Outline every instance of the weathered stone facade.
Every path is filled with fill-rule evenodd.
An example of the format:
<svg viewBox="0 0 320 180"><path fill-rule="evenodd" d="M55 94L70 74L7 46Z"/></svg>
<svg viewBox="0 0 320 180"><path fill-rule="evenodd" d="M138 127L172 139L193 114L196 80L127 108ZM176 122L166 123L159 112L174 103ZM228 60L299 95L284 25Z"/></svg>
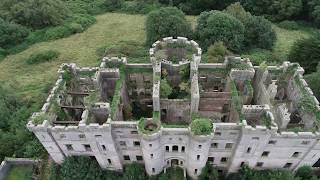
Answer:
<svg viewBox="0 0 320 180"><path fill-rule="evenodd" d="M93 156L102 168L121 171L125 165L134 161L145 164L146 172L150 175L158 174L171 166L181 166L191 178L196 178L207 162L227 173L236 172L244 163L257 169L272 168L283 168L294 170L303 165L318 165L320 156L319 103L303 78L303 70L299 65L287 62L278 67L272 66L264 67L253 66L249 60L238 57L226 57L224 63L217 64L201 63L201 50L196 42L180 37L176 39L169 37L155 43L150 50L150 64L129 64L125 58L103 58L100 67L80 68L73 64L63 64L59 71L59 78L40 112L33 114L27 126L37 137L57 164L62 162L66 156ZM195 135L189 125L194 120L193 115L208 119L214 125L210 134ZM165 97L161 97L161 83L165 78L177 93ZM188 89L183 91L183 87Z"/></svg>

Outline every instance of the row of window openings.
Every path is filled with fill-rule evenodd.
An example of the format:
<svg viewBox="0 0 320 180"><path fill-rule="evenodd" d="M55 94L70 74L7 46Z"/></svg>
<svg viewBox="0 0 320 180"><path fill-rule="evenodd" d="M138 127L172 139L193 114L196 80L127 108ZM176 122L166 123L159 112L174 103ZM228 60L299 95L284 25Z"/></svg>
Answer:
<svg viewBox="0 0 320 180"><path fill-rule="evenodd" d="M259 168L263 167L263 164L265 163L261 162L257 162L256 165L256 167L261 167ZM290 168L292 165L292 163L287 163L282 167L285 168ZM240 166L242 167L245 163L243 162L242 161Z"/></svg>
<svg viewBox="0 0 320 180"><path fill-rule="evenodd" d="M277 141L275 140L271 140L267 143L269 144L273 144L273 145L277 143ZM307 145L311 142L309 141L302 141L301 144L303 145Z"/></svg>
<svg viewBox="0 0 320 180"><path fill-rule="evenodd" d="M228 161L228 157L221 157L220 162L221 163L227 163ZM214 163L215 159L214 157L208 157L207 161L211 163Z"/></svg>
<svg viewBox="0 0 320 180"><path fill-rule="evenodd" d="M268 157L270 153L270 151L264 151L261 156L262 157ZM294 152L291 157L296 158L300 156L301 152ZM246 152L249 153L250 153L252 149L250 148L252 147L248 147Z"/></svg>
<svg viewBox="0 0 320 180"><path fill-rule="evenodd" d="M80 134L77 136L81 139L82 139L86 138L85 134ZM60 138L62 139L67 137L66 136L65 134L60 134ZM102 135L98 134L94 135L96 138L102 137ZM138 134L138 131L132 131L129 133L134 134ZM118 132L121 133L121 131Z"/></svg>
<svg viewBox="0 0 320 180"><path fill-rule="evenodd" d="M130 161L130 156L128 155L124 155L123 158L124 160L129 161ZM137 161L143 161L143 157L139 155L137 155L136 158Z"/></svg>
<svg viewBox="0 0 320 180"><path fill-rule="evenodd" d="M233 145L233 143L226 143L225 145L225 149L232 149ZM218 148L218 143L212 143L211 146L211 148Z"/></svg>
<svg viewBox="0 0 320 180"><path fill-rule="evenodd" d="M89 152L93 151L92 150L91 146L88 144L83 144L85 150ZM68 151L73 151L74 149L72 145L73 144L66 144L66 147ZM107 150L105 145L101 145L102 150L105 151Z"/></svg>

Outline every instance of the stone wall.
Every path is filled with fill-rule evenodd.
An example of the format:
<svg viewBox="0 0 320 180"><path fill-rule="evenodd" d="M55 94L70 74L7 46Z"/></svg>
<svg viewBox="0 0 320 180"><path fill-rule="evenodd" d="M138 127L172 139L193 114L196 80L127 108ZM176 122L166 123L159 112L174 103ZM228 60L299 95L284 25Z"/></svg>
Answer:
<svg viewBox="0 0 320 180"><path fill-rule="evenodd" d="M7 174L13 166L22 165L27 165L31 166L35 165L41 161L37 160L24 158L5 158L5 160L1 162L0 167L0 180L4 180Z"/></svg>

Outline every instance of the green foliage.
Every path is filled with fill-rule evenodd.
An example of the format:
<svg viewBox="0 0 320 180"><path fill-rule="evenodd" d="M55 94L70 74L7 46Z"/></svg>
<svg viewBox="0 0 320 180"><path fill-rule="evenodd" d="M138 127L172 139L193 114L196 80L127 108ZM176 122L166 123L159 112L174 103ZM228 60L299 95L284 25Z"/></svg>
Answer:
<svg viewBox="0 0 320 180"><path fill-rule="evenodd" d="M243 55L243 57L245 57L249 58L251 62L255 65L258 65L262 63L263 62L268 62L268 64L278 64L282 62L282 58L281 60L278 55L272 51L264 49L253 49L249 51L248 50L248 55Z"/></svg>
<svg viewBox="0 0 320 180"><path fill-rule="evenodd" d="M145 174L144 167L142 164L139 164L135 162L134 162L130 164L125 167L124 173L123 180L146 180L147 178Z"/></svg>
<svg viewBox="0 0 320 180"><path fill-rule="evenodd" d="M266 127L270 129L272 125L272 123L271 118L266 114L268 113L263 113L261 117L260 116L262 124L266 126Z"/></svg>
<svg viewBox="0 0 320 180"><path fill-rule="evenodd" d="M316 0L310 0L309 2L308 0L308 4L309 10L308 8L309 15L314 22L319 28L320 26L320 1Z"/></svg>
<svg viewBox="0 0 320 180"><path fill-rule="evenodd" d="M96 50L97 55L101 57L103 56L114 57L127 57L132 62L143 62L147 61L149 57L148 54L147 48L143 46L144 45L140 43L135 41L121 41L115 45L107 46L108 47L105 46L101 47Z"/></svg>
<svg viewBox="0 0 320 180"><path fill-rule="evenodd" d="M173 89L168 82L166 78L162 79L161 78L160 85L160 97L163 98L168 98L168 97L173 91Z"/></svg>
<svg viewBox="0 0 320 180"><path fill-rule="evenodd" d="M159 3L152 1L151 2L147 0L141 0L137 1L125 1L122 6L121 11L128 13L135 14L146 14L152 11L157 10L161 7Z"/></svg>
<svg viewBox="0 0 320 180"><path fill-rule="evenodd" d="M201 173L198 177L198 180L219 180L219 176L218 172L211 164L207 163L205 167L202 169Z"/></svg>
<svg viewBox="0 0 320 180"><path fill-rule="evenodd" d="M146 44L147 46L151 46L154 42L161 39L162 38L171 36L176 37L178 36L189 37L191 33L191 27L190 23L188 23L183 12L180 10L176 8L171 7L167 7L165 8L161 8L158 10L153 11L148 14L146 21Z"/></svg>
<svg viewBox="0 0 320 180"><path fill-rule="evenodd" d="M307 165L299 167L297 171L296 172L295 176L299 177L300 178L302 179L300 180L311 180L312 177L314 173L313 174L313 170L311 166L308 166Z"/></svg>
<svg viewBox="0 0 320 180"><path fill-rule="evenodd" d="M44 51L36 53L31 54L26 61L26 63L30 65L37 64L45 62L47 62L51 61L59 56L60 53L57 51L51 50L47 50L45 51Z"/></svg>
<svg viewBox="0 0 320 180"><path fill-rule="evenodd" d="M80 157L67 157L62 164L59 173L59 177L64 180L77 180L81 179L86 180L92 180L101 179L102 173L102 172L97 162L92 160L88 157L82 156L78 156Z"/></svg>
<svg viewBox="0 0 320 180"><path fill-rule="evenodd" d="M293 18L298 15L299 15L303 8L301 0L280 0L282 1L276 0L262 0L258 1L252 0L241 0L241 4L248 10L252 13L256 15L262 15L266 16L270 19L275 20L282 20L286 19Z"/></svg>
<svg viewBox="0 0 320 180"><path fill-rule="evenodd" d="M212 132L213 126L211 120L206 118L198 118L193 120L192 121L190 126L191 128L191 132L195 135L210 135Z"/></svg>
<svg viewBox="0 0 320 180"><path fill-rule="evenodd" d="M159 119L156 117L155 116L152 120L148 120L144 118L142 118L140 119L138 124L138 128L141 133L149 135L154 133L158 131L160 128L160 116ZM155 115L154 113L153 115Z"/></svg>
<svg viewBox="0 0 320 180"><path fill-rule="evenodd" d="M233 54L225 47L223 42L221 41L217 41L219 42L216 42L212 45L210 45L207 51L208 61L206 62L211 63L223 63L224 61L225 56L227 56Z"/></svg>
<svg viewBox="0 0 320 180"><path fill-rule="evenodd" d="M37 147L39 147L37 143L33 142L36 138L25 128L26 121L30 116L31 113L35 111L39 108L38 104L30 101L28 102L24 101L18 96L14 92L10 87L4 86L5 84L4 82L0 87L0 115L1 119L0 124L0 162L6 157L13 157L11 156L20 157L24 157L28 156L33 157L37 156L37 157L41 156L43 152ZM44 94L39 94L40 98ZM31 151L29 150L34 149Z"/></svg>
<svg viewBox="0 0 320 180"><path fill-rule="evenodd" d="M278 20L283 20L292 18L298 15L299 15L302 10L303 7L302 0L280 0L282 1L277 0L273 0L273 3L271 7L271 11L270 13L271 19Z"/></svg>
<svg viewBox="0 0 320 180"><path fill-rule="evenodd" d="M247 92L246 95L253 97L254 89L253 91L252 82L250 80L246 80L245 83L245 88Z"/></svg>
<svg viewBox="0 0 320 180"><path fill-rule="evenodd" d="M245 22L245 46L250 49L253 48L272 49L273 46L276 40L276 34L274 30L273 31L271 22L260 16L250 16Z"/></svg>
<svg viewBox="0 0 320 180"><path fill-rule="evenodd" d="M320 78L319 80L320 75L320 71L318 70L319 71L309 74L305 75L304 77L307 82L309 86L312 90L314 94L317 98L318 99L320 100Z"/></svg>
<svg viewBox="0 0 320 180"><path fill-rule="evenodd" d="M248 18L252 16L250 13L251 12L248 12L243 8L239 2L235 2L237 3L234 3L228 6L224 11L224 12L229 14L236 18L242 22L245 22Z"/></svg>
<svg viewBox="0 0 320 180"><path fill-rule="evenodd" d="M113 98L112 96L111 109L111 118L114 118L116 111L117 113L118 106L120 102L120 98L121 98L120 96L124 81L126 76L124 67L122 65L119 69L120 73L120 79L117 80L116 83Z"/></svg>
<svg viewBox="0 0 320 180"><path fill-rule="evenodd" d="M32 177L33 169L31 165L12 165L11 169L8 172L7 177L6 175L5 180L32 180Z"/></svg>
<svg viewBox="0 0 320 180"><path fill-rule="evenodd" d="M239 116L241 115L242 103L242 101L239 95L235 81L231 81L230 86L231 94L231 98L232 104L236 111L238 112Z"/></svg>
<svg viewBox="0 0 320 180"><path fill-rule="evenodd" d="M308 38L301 39L295 42L290 51L288 58L291 62L297 62L304 68L307 73L315 72L320 58L320 33L318 33L313 36Z"/></svg>
<svg viewBox="0 0 320 180"><path fill-rule="evenodd" d="M3 0L0 6L4 7L0 14L0 16L5 17L9 20L16 22L23 25L35 28L40 28L53 25L57 25L62 24L67 15L67 10L64 3L59 0L23 0L15 2L15 0L8 4L8 0Z"/></svg>
<svg viewBox="0 0 320 180"><path fill-rule="evenodd" d="M0 17L0 48L6 48L17 44L21 42L28 36L29 32L30 31L26 28L20 25L14 23L10 23L4 20Z"/></svg>
<svg viewBox="0 0 320 180"><path fill-rule="evenodd" d="M234 180L238 179L253 180L258 180L256 179L263 180L268 180L272 179L273 180L285 180L283 179L290 180L299 180L299 178L295 177L294 176L290 171L282 170L263 170L261 171L252 169L245 165L240 169L239 173L235 174L232 178L227 178L230 179L234 179Z"/></svg>
<svg viewBox="0 0 320 180"><path fill-rule="evenodd" d="M178 167L170 167L166 169L166 173L162 173L156 176L153 176L148 179L150 180L186 180L186 178L184 176L184 172L182 168Z"/></svg>
<svg viewBox="0 0 320 180"><path fill-rule="evenodd" d="M245 32L244 26L239 20L228 14L222 12L216 11L212 11L206 12L201 13L197 21L197 25L195 31L196 36L200 44L205 51L208 47L216 42L221 41L225 44L227 48L235 52L239 52L242 48L243 43L244 39L244 30Z"/></svg>
<svg viewBox="0 0 320 180"><path fill-rule="evenodd" d="M278 27L289 30L298 30L300 28L298 23L294 21L284 20L286 21L281 21L283 22L278 23Z"/></svg>

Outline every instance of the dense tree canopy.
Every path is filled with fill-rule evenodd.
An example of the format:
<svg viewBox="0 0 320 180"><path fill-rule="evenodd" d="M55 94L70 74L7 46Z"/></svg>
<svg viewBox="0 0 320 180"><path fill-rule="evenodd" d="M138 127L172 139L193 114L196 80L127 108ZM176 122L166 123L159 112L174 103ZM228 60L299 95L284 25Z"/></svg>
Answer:
<svg viewBox="0 0 320 180"><path fill-rule="evenodd" d="M274 30L272 28L272 24L268 20L261 16L250 16L245 22L245 46L250 49L251 48L272 49L273 46L276 40L276 34Z"/></svg>
<svg viewBox="0 0 320 180"><path fill-rule="evenodd" d="M5 4L6 9L2 10L0 15L7 19L23 25L37 28L42 27L61 24L67 15L67 11L63 2L59 0L22 0L15 3L9 3L8 4L9 0L4 0L0 5Z"/></svg>
<svg viewBox="0 0 320 180"><path fill-rule="evenodd" d="M306 38L302 39L295 42L290 51L288 59L293 62L298 62L305 69L307 73L315 72L320 58L320 33L318 33L313 36L308 38Z"/></svg>
<svg viewBox="0 0 320 180"><path fill-rule="evenodd" d="M191 34L191 27L190 23L188 23L183 12L180 10L176 8L170 7L166 7L168 8L162 8L158 10L153 11L148 14L146 22L146 45L149 46L156 41L162 38L171 36L175 37L180 36L189 37Z"/></svg>
<svg viewBox="0 0 320 180"><path fill-rule="evenodd" d="M244 39L244 30L245 32L244 26L239 20L232 16L228 14L218 11L212 11L206 12L201 13L198 19L197 24L195 31L196 36L200 44L205 51L208 47L218 41L222 41L226 46L229 49L235 52L239 52L243 47L242 47Z"/></svg>
<svg viewBox="0 0 320 180"><path fill-rule="evenodd" d="M26 28L20 25L13 23L8 22L4 20L0 17L0 49L1 47L4 48L9 47L17 44L23 41L28 34L29 34L29 30Z"/></svg>

